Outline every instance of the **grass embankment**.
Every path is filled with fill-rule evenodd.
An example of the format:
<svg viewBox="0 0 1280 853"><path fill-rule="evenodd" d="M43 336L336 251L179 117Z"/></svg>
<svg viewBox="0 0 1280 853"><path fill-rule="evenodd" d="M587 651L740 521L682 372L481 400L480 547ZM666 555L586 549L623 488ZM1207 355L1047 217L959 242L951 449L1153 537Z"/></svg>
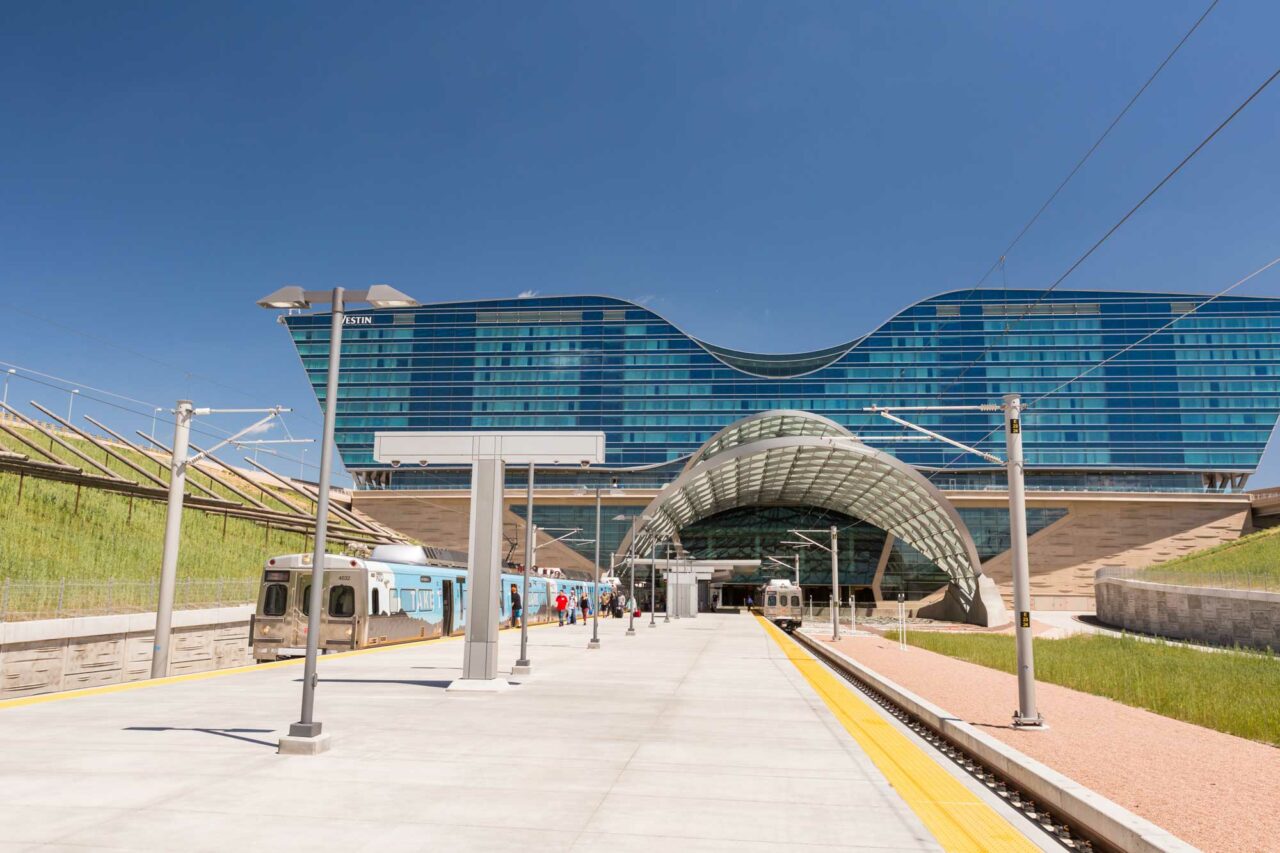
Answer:
<svg viewBox="0 0 1280 853"><path fill-rule="evenodd" d="M1141 579L1176 584L1220 586L1244 588L1280 590L1280 526L1244 536L1234 541L1209 548L1153 566L1139 573Z"/></svg>
<svg viewBox="0 0 1280 853"><path fill-rule="evenodd" d="M122 611L154 608L155 584L159 574L166 508L163 502L134 499L118 494L83 487L77 508L76 485L26 477L18 502L18 475L0 472L0 582L10 580L7 604L9 618L35 618L80 612ZM184 512L178 571L180 606L196 606L207 603L249 600L266 556L304 551L310 539L299 533L284 532L245 520L189 509Z"/></svg>
<svg viewBox="0 0 1280 853"><path fill-rule="evenodd" d="M1077 635L1063 639L1035 641L1035 665L1037 679L1108 698L1169 717L1257 741L1280 746L1280 663L1273 654L1208 652L1175 645L1099 635ZM1016 673L1015 641L1010 635L908 632L907 639L912 645L1010 673Z"/></svg>

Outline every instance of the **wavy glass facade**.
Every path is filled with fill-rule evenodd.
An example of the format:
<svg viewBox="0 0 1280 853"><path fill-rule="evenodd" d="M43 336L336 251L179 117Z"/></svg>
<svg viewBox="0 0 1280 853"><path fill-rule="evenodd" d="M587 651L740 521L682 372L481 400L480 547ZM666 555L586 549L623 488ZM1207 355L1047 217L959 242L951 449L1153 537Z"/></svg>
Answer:
<svg viewBox="0 0 1280 853"><path fill-rule="evenodd" d="M808 353L769 356L732 350L697 340L644 306L602 296L550 297L451 303L351 313L345 328L336 437L344 462L362 485L396 488L463 487L466 474L430 469L388 468L372 461L373 434L381 430L585 429L606 432L609 474L572 469L545 474L543 485L594 484L618 475L624 486L658 487L676 477L688 456L723 427L747 415L769 409L799 409L824 415L930 475L945 489L1000 484L1001 474L939 442L882 442L904 430L863 410L864 406L953 405L997 402L1004 393L1018 392L1033 405L1025 418L1025 449L1032 488L1200 489L1255 470L1280 411L1280 299L1229 297L1204 304L1206 296L1131 292L978 290L947 293L911 305L870 333L847 343ZM999 455L1004 449L999 414L936 412L912 414L914 421ZM313 387L322 397L327 369L328 315L320 314L285 318ZM1058 386L1113 355L1114 359L1064 388Z"/></svg>

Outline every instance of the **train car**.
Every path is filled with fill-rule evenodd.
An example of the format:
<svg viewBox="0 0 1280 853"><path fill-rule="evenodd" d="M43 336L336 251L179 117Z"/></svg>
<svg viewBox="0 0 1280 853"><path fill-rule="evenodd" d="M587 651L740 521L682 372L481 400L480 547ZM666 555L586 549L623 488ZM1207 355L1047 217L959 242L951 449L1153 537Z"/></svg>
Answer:
<svg viewBox="0 0 1280 853"><path fill-rule="evenodd" d="M761 596L762 606L761 612L764 617L785 631L791 633L802 624L803 611L800 587L793 585L790 580L774 579L763 589Z"/></svg>
<svg viewBox="0 0 1280 853"><path fill-rule="evenodd" d="M351 650L453 635L465 631L467 570L464 564L435 559L421 546L378 546L368 559L328 554L325 561L323 607L319 645L322 652ZM259 662L304 655L307 642L313 555L295 554L271 558L265 565L251 629L253 656ZM554 619L553 603L558 592L580 597L590 586L579 579L530 575L526 605L530 624ZM512 622L510 587L524 588L521 573L502 572L498 611L504 625Z"/></svg>

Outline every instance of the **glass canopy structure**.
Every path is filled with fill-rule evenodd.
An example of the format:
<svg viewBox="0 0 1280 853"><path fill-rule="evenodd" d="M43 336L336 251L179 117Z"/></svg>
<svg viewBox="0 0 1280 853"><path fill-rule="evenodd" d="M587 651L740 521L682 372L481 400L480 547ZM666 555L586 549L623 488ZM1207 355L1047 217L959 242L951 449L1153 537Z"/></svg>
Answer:
<svg viewBox="0 0 1280 853"><path fill-rule="evenodd" d="M867 521L900 539L950 576L947 598L968 620L982 622L1002 618L1002 604L983 602L978 594L981 571L977 549L962 519L946 497L912 466L860 442L851 432L826 418L801 411L766 411L743 419L719 431L691 458L682 473L649 502L633 532L623 540L620 551L646 555L661 541L679 542L680 531L701 520L741 507L813 506Z"/></svg>

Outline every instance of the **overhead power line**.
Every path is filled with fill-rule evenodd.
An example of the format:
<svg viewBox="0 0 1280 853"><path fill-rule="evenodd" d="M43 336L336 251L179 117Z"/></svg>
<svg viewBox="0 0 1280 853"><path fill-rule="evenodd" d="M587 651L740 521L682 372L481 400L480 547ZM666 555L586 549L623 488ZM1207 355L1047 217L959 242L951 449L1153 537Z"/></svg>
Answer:
<svg viewBox="0 0 1280 853"><path fill-rule="evenodd" d="M1280 264L1280 255L1193 306L1160 327L1146 334L1106 357L1092 364L1070 379L1030 401L1023 406L1023 412L1030 410L1047 398L1054 395L1093 372L1177 324L1206 306L1220 299L1261 274ZM938 470L930 473L930 478L945 471L966 454L961 453L954 457ZM977 447L1004 427L999 424L971 445Z"/></svg>
<svg viewBox="0 0 1280 853"><path fill-rule="evenodd" d="M960 305L968 304L978 289L982 287L995 270L1000 269L1007 300L1008 285L1006 267L1008 256L1037 222L1123 119L1218 4L1219 0L1212 0L1205 10L1169 52L1093 143L1017 233L992 264L960 301ZM959 320L950 320L939 325L939 331L949 328ZM903 379L907 367L899 368L898 379Z"/></svg>
<svg viewBox="0 0 1280 853"><path fill-rule="evenodd" d="M978 289L996 269L1002 267L1007 257L1068 184L1098 149L1109 135L1144 93L1217 5L1220 0L1213 0L1207 8L1156 68L1074 166L1000 254L1000 255L972 289Z"/></svg>
<svg viewBox="0 0 1280 853"><path fill-rule="evenodd" d="M1005 337L1015 325L1023 320L1137 212L1153 197L1225 128L1280 75L1279 67L1224 119L1189 153L1078 258L1032 303L1016 317L1006 323L1000 334ZM972 368L994 349L995 344L988 344L952 381L949 385L938 393L939 398L963 379Z"/></svg>

